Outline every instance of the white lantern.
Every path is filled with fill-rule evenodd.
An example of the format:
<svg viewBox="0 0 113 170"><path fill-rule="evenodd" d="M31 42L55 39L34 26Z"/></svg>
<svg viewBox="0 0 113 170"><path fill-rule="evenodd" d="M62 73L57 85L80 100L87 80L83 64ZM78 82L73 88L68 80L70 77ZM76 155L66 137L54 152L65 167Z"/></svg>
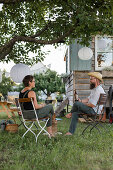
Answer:
<svg viewBox="0 0 113 170"><path fill-rule="evenodd" d="M23 64L19 63L21 64L17 64L12 67L10 72L10 76L14 82L18 83L22 83L23 78L27 75L30 75L31 73L30 69L27 65Z"/></svg>
<svg viewBox="0 0 113 170"><path fill-rule="evenodd" d="M85 47L81 48L78 52L78 55L81 60L88 60L92 58L93 54L92 50L91 49L87 47Z"/></svg>
<svg viewBox="0 0 113 170"><path fill-rule="evenodd" d="M105 40L98 40L98 44L97 44L99 49L105 49L107 46L107 44Z"/></svg>
<svg viewBox="0 0 113 170"><path fill-rule="evenodd" d="M0 70L0 82L2 82L2 72Z"/></svg>

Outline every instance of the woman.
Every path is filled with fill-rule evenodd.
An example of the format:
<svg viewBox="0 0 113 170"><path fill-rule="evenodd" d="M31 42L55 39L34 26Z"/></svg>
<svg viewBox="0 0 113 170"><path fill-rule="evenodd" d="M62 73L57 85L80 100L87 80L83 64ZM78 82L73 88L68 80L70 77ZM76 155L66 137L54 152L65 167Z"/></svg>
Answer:
<svg viewBox="0 0 113 170"><path fill-rule="evenodd" d="M52 117L54 113L53 107L52 105L38 104L37 102L36 95L34 91L31 89L35 87L35 80L33 76L32 75L28 75L24 77L23 82L23 83L25 87L20 93L19 96L19 98L33 98L34 105L38 116L38 118L42 118L47 116L51 117L50 118L47 124L47 129L48 133L52 136L54 136L52 132ZM25 105L24 104L24 109L28 110L32 110L33 108L31 102L29 103L24 103Z"/></svg>

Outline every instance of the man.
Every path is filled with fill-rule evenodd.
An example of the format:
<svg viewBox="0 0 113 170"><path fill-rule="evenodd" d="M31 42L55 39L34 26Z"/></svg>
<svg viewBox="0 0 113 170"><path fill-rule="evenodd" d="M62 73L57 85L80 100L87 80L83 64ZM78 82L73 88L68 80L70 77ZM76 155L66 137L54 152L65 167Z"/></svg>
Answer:
<svg viewBox="0 0 113 170"><path fill-rule="evenodd" d="M73 106L71 111L72 112L65 116L68 118L72 117L71 123L69 128L69 132L68 132L64 135L73 135L75 131L77 125L78 119L78 114L80 113L91 114L95 114L97 110L97 105L100 95L100 93L105 93L103 88L101 87L100 83L103 82L102 78L102 74L101 74L98 72L91 72L87 74L90 76L90 85L91 93L89 97L85 99L82 100L78 99L78 101L76 101L73 105ZM101 106L100 106L98 114L100 113L103 107Z"/></svg>

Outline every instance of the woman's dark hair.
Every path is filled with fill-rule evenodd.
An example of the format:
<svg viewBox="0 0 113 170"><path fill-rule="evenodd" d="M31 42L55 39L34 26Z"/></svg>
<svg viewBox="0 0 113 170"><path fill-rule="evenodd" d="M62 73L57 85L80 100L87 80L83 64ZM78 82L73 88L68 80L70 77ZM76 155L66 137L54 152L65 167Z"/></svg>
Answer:
<svg viewBox="0 0 113 170"><path fill-rule="evenodd" d="M28 75L24 77L23 82L23 83L25 87L29 86L29 80L31 83L34 77L32 75Z"/></svg>

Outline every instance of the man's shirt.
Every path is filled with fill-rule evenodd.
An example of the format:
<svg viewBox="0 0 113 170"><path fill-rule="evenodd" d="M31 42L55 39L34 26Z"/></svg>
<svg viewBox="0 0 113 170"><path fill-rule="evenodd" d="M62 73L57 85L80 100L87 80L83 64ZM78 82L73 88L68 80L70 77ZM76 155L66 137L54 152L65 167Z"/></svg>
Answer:
<svg viewBox="0 0 113 170"><path fill-rule="evenodd" d="M94 111L97 112L97 108L98 108L97 104L99 100L100 94L102 94L100 93L105 94L105 92L103 88L102 89L101 85L100 85L95 88L91 90L91 93L89 97L87 98L89 99L88 103L92 103L95 107L93 107ZM99 112L96 114L100 114L102 109L103 109L103 105L100 105L98 111Z"/></svg>

